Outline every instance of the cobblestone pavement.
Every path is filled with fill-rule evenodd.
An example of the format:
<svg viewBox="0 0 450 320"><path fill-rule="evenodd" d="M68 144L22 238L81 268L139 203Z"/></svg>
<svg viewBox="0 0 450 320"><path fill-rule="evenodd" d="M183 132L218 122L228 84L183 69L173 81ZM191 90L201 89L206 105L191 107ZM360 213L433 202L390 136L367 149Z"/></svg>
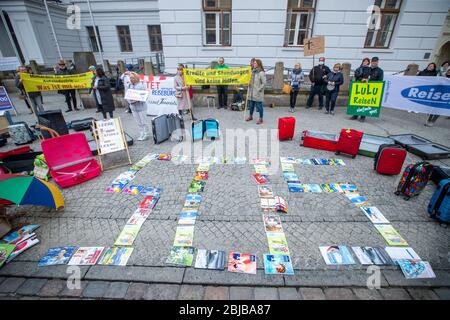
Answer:
<svg viewBox="0 0 450 320"><path fill-rule="evenodd" d="M353 205L341 194L290 194L279 170L270 178L276 194L286 199L290 213L282 216L283 226L293 260L296 276L265 276L261 256L268 251L256 186L251 176L253 169L251 165L212 165L195 227L194 244L196 248L216 249L255 253L258 257L258 275L246 275L167 266L165 262L174 238L178 214L182 207L187 188L194 175L196 164L177 165L171 162L153 161L139 172L133 184L160 185L163 189L160 201L142 228L134 244L135 249L126 267L112 267L94 266L81 268L82 286L81 290L67 290L64 279L68 277L65 266L38 268L37 263L49 247L66 245L89 246L111 246L128 219L137 207L142 197L107 193L103 190L126 166L106 171L100 177L78 186L63 190L66 208L56 211L40 207L24 206L7 209L13 224L37 223L42 226L36 231L41 243L26 251L0 270L0 298L49 298L160 299L265 299L332 299L337 298L360 299L448 299L450 284L450 230L427 217L426 207L435 187L431 182L419 197L406 201L392 194L398 182L399 176L382 176L373 171L373 158L359 156L355 159L339 155L346 163L347 167L313 166L295 165L296 172L304 183L350 182L355 184L371 204L378 207L421 258L430 262L436 274L437 279L419 280L406 280L399 269L392 267L382 267L381 290L367 290L367 269L359 264L348 267L327 267L317 248L322 245L385 246L385 241L357 207ZM338 107L335 116L326 115L314 108L307 110L301 105L294 115L297 120L295 140L279 143L279 156L291 156L308 158L334 158L334 153L300 147L300 132L307 129L338 134L341 128L348 127L379 135L414 133L445 145L450 145L450 120L442 116L433 129L423 126L427 116L394 110L383 109L381 119L369 119L364 123L349 120L343 107ZM226 129L275 129L279 117L292 115L286 107L265 110L265 123L261 126L244 122L242 113L202 107L195 110L197 118L213 117L219 120L223 135L219 141L203 143L203 148L213 148L222 145L229 135ZM136 140L130 151L134 163L149 153L170 153L177 144L171 140L156 146L151 140L140 142ZM136 139L138 130L131 116L119 108L115 114L121 117L126 131ZM65 109L62 95L44 95L46 109ZM100 120L100 115L93 110L84 110L64 114L66 121L93 116ZM33 116L28 114L23 102L13 95L13 100L21 113L16 119L35 123ZM120 155L111 155L105 160L111 163L121 159ZM408 153L405 165L420 158ZM450 166L450 159L431 162ZM1 151L15 148L10 141ZM246 149L250 145L247 140L238 150ZM36 151L41 149L36 141L32 146ZM186 127L190 128L190 120L186 120ZM270 150L277 151L277 143Z"/></svg>

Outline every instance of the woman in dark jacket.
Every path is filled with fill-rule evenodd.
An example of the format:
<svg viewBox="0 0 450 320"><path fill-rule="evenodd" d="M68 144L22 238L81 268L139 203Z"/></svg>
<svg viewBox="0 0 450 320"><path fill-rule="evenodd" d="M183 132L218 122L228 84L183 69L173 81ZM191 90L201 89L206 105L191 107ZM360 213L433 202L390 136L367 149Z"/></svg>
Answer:
<svg viewBox="0 0 450 320"><path fill-rule="evenodd" d="M436 64L432 62L428 64L427 68L421 71L416 75L418 76L437 76L438 74L438 72ZM430 114L428 118L426 123L423 125L431 127L435 125L434 124L439 117L439 115L436 115Z"/></svg>
<svg viewBox="0 0 450 320"><path fill-rule="evenodd" d="M326 100L326 105L325 103L326 110L325 114L329 114L334 115L334 109L339 92L340 85L342 85L344 81L343 76L341 72L341 64L337 63L334 66L332 71L326 76L325 81L327 85Z"/></svg>
<svg viewBox="0 0 450 320"><path fill-rule="evenodd" d="M368 58L364 58L361 64L361 66L356 69L354 74L356 82L357 81L366 81L369 79L370 75L370 59Z"/></svg>
<svg viewBox="0 0 450 320"><path fill-rule="evenodd" d="M96 71L97 78L94 81L94 86L93 88L97 97L99 104L99 108L103 115L104 119L107 119L107 113L109 113L110 118L113 118L113 111L115 110L114 101L109 80L106 76L102 68L98 68Z"/></svg>

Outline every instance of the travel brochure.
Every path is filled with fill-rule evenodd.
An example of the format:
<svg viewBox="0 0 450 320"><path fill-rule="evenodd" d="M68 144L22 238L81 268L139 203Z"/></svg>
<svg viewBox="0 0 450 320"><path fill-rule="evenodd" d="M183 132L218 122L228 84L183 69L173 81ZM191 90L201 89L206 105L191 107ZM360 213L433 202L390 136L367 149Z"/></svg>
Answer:
<svg viewBox="0 0 450 320"><path fill-rule="evenodd" d="M184 207L194 208L198 208L199 207L202 200L202 196L200 195L192 194L188 194L186 197Z"/></svg>
<svg viewBox="0 0 450 320"><path fill-rule="evenodd" d="M226 255L225 251L216 250L212 250L198 249L195 265L195 268L204 269L221 270L225 270L226 260Z"/></svg>
<svg viewBox="0 0 450 320"><path fill-rule="evenodd" d="M270 163L271 162L267 159L259 158L255 158L251 160L250 159L250 164L255 165L269 165Z"/></svg>
<svg viewBox="0 0 450 320"><path fill-rule="evenodd" d="M396 264L398 265L397 260L405 259L416 260L421 260L421 259L417 253L410 247L385 247L385 250L389 256L392 261Z"/></svg>
<svg viewBox="0 0 450 320"><path fill-rule="evenodd" d="M256 182L261 185L265 184L270 183L270 180L268 175L264 175L256 173L257 174L253 174L253 176Z"/></svg>
<svg viewBox="0 0 450 320"><path fill-rule="evenodd" d="M166 161L170 161L171 159L171 155L169 154L160 154L157 159L158 160Z"/></svg>
<svg viewBox="0 0 450 320"><path fill-rule="evenodd" d="M191 193L203 192L206 185L206 181L193 180L190 185L188 189L188 192Z"/></svg>
<svg viewBox="0 0 450 320"><path fill-rule="evenodd" d="M153 209L158 201L159 199L159 195L157 196L147 196L140 202L139 207L142 209Z"/></svg>
<svg viewBox="0 0 450 320"><path fill-rule="evenodd" d="M267 232L266 235L268 240L269 250L270 254L290 254L286 238L284 233L274 232Z"/></svg>
<svg viewBox="0 0 450 320"><path fill-rule="evenodd" d="M297 174L293 172L283 172L283 177L288 183L292 182L299 183L299 178Z"/></svg>
<svg viewBox="0 0 450 320"><path fill-rule="evenodd" d="M346 194L346 197L354 204L359 207L363 207L370 206L370 205L365 197L362 196L357 193L353 193L355 194Z"/></svg>
<svg viewBox="0 0 450 320"><path fill-rule="evenodd" d="M197 212L194 208L194 210L188 211L183 211L179 216L178 224L181 225L194 225L197 217Z"/></svg>
<svg viewBox="0 0 450 320"><path fill-rule="evenodd" d="M9 256L6 261L7 263L26 250L39 243L39 241L36 237L35 235L23 241L22 241L16 245L14 249Z"/></svg>
<svg viewBox="0 0 450 320"><path fill-rule="evenodd" d="M280 161L281 163L296 164L297 162L296 163L296 158L294 157L280 157Z"/></svg>
<svg viewBox="0 0 450 320"><path fill-rule="evenodd" d="M59 247L51 248L47 251L46 255L42 258L41 259L38 264L39 267L45 266L56 265L62 265L67 264L72 256L78 248L74 246L67 246L63 247Z"/></svg>
<svg viewBox="0 0 450 320"><path fill-rule="evenodd" d="M256 260L256 255L245 253L234 252L230 252L227 267L229 272L239 273L256 274L256 267L257 269Z"/></svg>
<svg viewBox="0 0 450 320"><path fill-rule="evenodd" d="M414 279L433 278L437 278L429 262L409 259L401 259L397 261L403 273L407 279Z"/></svg>
<svg viewBox="0 0 450 320"><path fill-rule="evenodd" d="M192 246L193 242L194 232L194 226L178 226L176 230L176 233L174 241L173 246L180 246L187 247Z"/></svg>
<svg viewBox="0 0 450 320"><path fill-rule="evenodd" d="M104 249L104 247L79 247L75 253L73 255L68 263L68 265L95 265L99 259Z"/></svg>
<svg viewBox="0 0 450 320"><path fill-rule="evenodd" d="M352 247L352 249L362 265L392 265L393 263L389 256L383 248L379 247Z"/></svg>
<svg viewBox="0 0 450 320"><path fill-rule="evenodd" d="M294 275L294 271L290 255L274 254L263 254L263 260L264 264L265 274L272 275Z"/></svg>
<svg viewBox="0 0 450 320"><path fill-rule="evenodd" d="M259 197L262 198L271 198L274 196L272 187L265 185L262 185L258 186Z"/></svg>
<svg viewBox="0 0 450 320"><path fill-rule="evenodd" d="M335 183L321 184L303 184L298 181L293 180L297 177L290 174L283 173L285 180L287 180L288 188L289 191L295 193L306 193L310 192L315 193L348 193L349 196L354 196L352 192L356 191L356 186L352 185Z"/></svg>
<svg viewBox="0 0 450 320"><path fill-rule="evenodd" d="M361 209L370 221L374 224L388 224L390 223L379 210L378 208L374 207L366 207L362 206L364 207L360 207Z"/></svg>
<svg viewBox="0 0 450 320"><path fill-rule="evenodd" d="M269 174L268 167L266 165L262 165L258 164L259 165L254 165L254 167L255 173L263 175L267 175Z"/></svg>
<svg viewBox="0 0 450 320"><path fill-rule="evenodd" d="M0 268L6 262L8 258L14 250L15 249L15 245L11 244L0 244Z"/></svg>
<svg viewBox="0 0 450 320"><path fill-rule="evenodd" d="M389 246L408 246L408 243L401 236L393 227L392 225L376 224L375 227L380 233L386 241L387 242Z"/></svg>
<svg viewBox="0 0 450 320"><path fill-rule="evenodd" d="M282 163L281 166L282 168L282 172L295 172L295 171L294 167L292 163Z"/></svg>
<svg viewBox="0 0 450 320"><path fill-rule="evenodd" d="M262 212L276 212L277 210L277 206L275 200L275 198L260 198Z"/></svg>
<svg viewBox="0 0 450 320"><path fill-rule="evenodd" d="M195 175L194 180L200 181L203 180L208 180L208 171L197 171Z"/></svg>
<svg viewBox="0 0 450 320"><path fill-rule="evenodd" d="M283 233L283 229L281 224L281 220L279 216L275 214L263 214L263 220L265 227L266 232L272 232Z"/></svg>
<svg viewBox="0 0 450 320"><path fill-rule="evenodd" d="M200 163L198 166L196 171L199 172L208 172L210 168L210 164L206 163Z"/></svg>
<svg viewBox="0 0 450 320"><path fill-rule="evenodd" d="M346 166L345 162L341 159L326 159L318 158L308 159L304 158L286 157L280 157L280 162L282 163L308 165L327 165L340 167L341 166Z"/></svg>
<svg viewBox="0 0 450 320"><path fill-rule="evenodd" d="M131 246L134 242L139 232L140 228L140 226L134 225L125 225L125 226L119 235L117 239L114 244L116 246Z"/></svg>
<svg viewBox="0 0 450 320"><path fill-rule="evenodd" d="M39 228L39 225L33 224L29 225L27 225L22 227L17 230L13 231L9 233L1 239L2 244L3 243L14 244L20 243L18 242L23 241L26 236L33 233L35 230Z"/></svg>
<svg viewBox="0 0 450 320"><path fill-rule="evenodd" d="M134 249L135 248L125 247L111 247L105 249L104 253L98 262L99 265L126 266L129 259Z"/></svg>
<svg viewBox="0 0 450 320"><path fill-rule="evenodd" d="M195 250L193 247L189 246L173 246L171 249L169 256L166 261L167 264L171 264L181 266L192 266L194 255Z"/></svg>
<svg viewBox="0 0 450 320"><path fill-rule="evenodd" d="M327 265L350 265L355 264L355 262L350 252L346 246L321 246L319 249Z"/></svg>

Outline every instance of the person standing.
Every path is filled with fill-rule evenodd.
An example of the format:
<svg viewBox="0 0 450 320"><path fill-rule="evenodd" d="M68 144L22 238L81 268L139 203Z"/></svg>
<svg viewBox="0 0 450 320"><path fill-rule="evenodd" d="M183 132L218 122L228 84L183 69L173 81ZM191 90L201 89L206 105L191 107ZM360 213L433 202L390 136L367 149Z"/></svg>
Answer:
<svg viewBox="0 0 450 320"><path fill-rule="evenodd" d="M132 64L128 64L125 66L126 70L120 77L119 80L122 83L124 92L124 97L126 94L126 92L131 83L130 78L130 73L132 72L133 66ZM125 112L126 113L132 113L132 111L129 104Z"/></svg>
<svg viewBox="0 0 450 320"><path fill-rule="evenodd" d="M309 74L309 78L311 82L311 90L307 102L306 108L308 109L312 107L313 102L315 95L319 95L319 110L323 109L323 96L325 81L324 83L324 78L329 72L330 74L330 70L325 64L325 58L320 56L319 60L319 64L313 68Z"/></svg>
<svg viewBox="0 0 450 320"><path fill-rule="evenodd" d="M133 116L140 130L140 135L137 140L139 141L143 141L148 139L150 135L149 127L146 124L146 102L140 101L131 100L127 100L131 110ZM125 90L132 89L145 91L146 89L144 85L140 81L140 76L136 73L132 72L129 74L130 82Z"/></svg>
<svg viewBox="0 0 450 320"><path fill-rule="evenodd" d="M94 90L100 105L100 109L102 113L105 120L107 119L107 113L109 113L110 118L113 118L113 111L115 110L114 99L112 95L111 86L109 80L106 76L102 68L96 68L96 78L94 82Z"/></svg>
<svg viewBox="0 0 450 320"><path fill-rule="evenodd" d="M99 106L99 102L93 88L94 86L95 81L96 77L96 66L91 65L88 69L91 73L92 71L92 83L91 87L88 92L93 98L95 102L96 106L96 113L100 113L101 111Z"/></svg>
<svg viewBox="0 0 450 320"><path fill-rule="evenodd" d="M253 120L253 115L255 107L256 107L259 113L259 119L256 124L258 125L263 123L263 117L264 109L263 111L264 92L266 81L265 71L261 59L255 59L253 63L253 68L249 86L249 100L248 102L250 115L245 121L249 121Z"/></svg>
<svg viewBox="0 0 450 320"><path fill-rule="evenodd" d="M31 114L35 113L37 117L37 113L36 110L33 105L33 110L32 108L28 97L21 79L20 77L20 73L28 73L28 71L27 67L21 66L17 69L17 73L14 80L15 82L15 86L19 89L20 93L24 100L27 107L30 111L30 115Z"/></svg>
<svg viewBox="0 0 450 320"><path fill-rule="evenodd" d="M441 66L439 70L439 74L437 75L444 77L446 77L447 71L449 70L450 66L450 61L444 61L441 65Z"/></svg>
<svg viewBox="0 0 450 320"><path fill-rule="evenodd" d="M367 58L367 57L363 59L361 65L356 69L354 74L355 78L356 81L365 82L366 82L369 80L370 74L370 62L371 64L370 58Z"/></svg>
<svg viewBox="0 0 450 320"><path fill-rule="evenodd" d="M184 77L183 73L184 65L180 64L177 69L177 73L175 77L174 78L174 88L176 91L175 95L177 99L177 108L181 117L183 117L184 112L189 110L190 109L189 102L188 98L189 100L188 94L189 94L187 85L185 87ZM197 120L194 116L191 109L191 116L193 121Z"/></svg>
<svg viewBox="0 0 450 320"><path fill-rule="evenodd" d="M326 76L325 81L327 85L326 100L326 110L325 114L329 114L334 115L334 110L336 102L339 92L340 85L342 85L344 81L343 76L341 72L341 64L337 62L334 66L332 71Z"/></svg>
<svg viewBox="0 0 450 320"><path fill-rule="evenodd" d="M227 109L227 105L228 87L227 85L219 85L217 86L218 98L219 106L217 107L218 109L222 108ZM218 59L218 63L215 67L215 69L219 70L228 69L228 66L224 63L224 59L225 58L221 57Z"/></svg>
<svg viewBox="0 0 450 320"><path fill-rule="evenodd" d="M299 92L300 88L300 86L304 81L304 74L300 63L295 64L295 65L291 75L291 79L290 83L291 87L290 98L290 112L293 114L296 103L297 96Z"/></svg>
<svg viewBox="0 0 450 320"><path fill-rule="evenodd" d="M76 94L76 90L74 89L71 89L67 90L59 90L58 93L63 94L65 97L65 101L67 105L68 109L67 108L66 112L70 112L74 110L72 109L78 110L77 105ZM66 65L65 61L63 59L59 60L58 64L55 68L55 74L58 75L68 75L72 74L72 70L69 70ZM73 104L73 109L71 104L71 103Z"/></svg>
<svg viewBox="0 0 450 320"><path fill-rule="evenodd" d="M437 76L438 74L438 72L436 64L432 62L427 65L427 68L426 68L418 73L417 76ZM434 125L436 121L439 117L439 115L437 115L429 114L427 121L424 125L430 127L434 126Z"/></svg>

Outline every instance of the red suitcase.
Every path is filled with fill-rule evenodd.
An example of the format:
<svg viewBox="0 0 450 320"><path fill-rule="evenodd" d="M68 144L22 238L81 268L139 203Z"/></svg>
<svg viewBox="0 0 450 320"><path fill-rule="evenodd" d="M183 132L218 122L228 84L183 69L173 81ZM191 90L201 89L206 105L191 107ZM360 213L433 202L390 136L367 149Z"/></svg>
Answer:
<svg viewBox="0 0 450 320"><path fill-rule="evenodd" d="M355 158L358 153L362 138L364 133L362 132L351 129L342 129L337 144L336 151L336 155L343 153L350 155Z"/></svg>
<svg viewBox="0 0 450 320"><path fill-rule="evenodd" d="M303 131L303 136L302 138L303 142L303 146L306 147L334 152L336 149L337 140L336 135L313 131L305 130L307 131Z"/></svg>
<svg viewBox="0 0 450 320"><path fill-rule="evenodd" d="M93 156L84 133L80 132L56 137L45 140L41 142L41 147L50 170L50 174L54 180L60 187L64 188L83 183L100 175L101 169L99 165Z"/></svg>
<svg viewBox="0 0 450 320"><path fill-rule="evenodd" d="M278 136L280 141L287 140L292 140L294 136L295 128L295 124L296 120L295 117L284 117L278 119Z"/></svg>
<svg viewBox="0 0 450 320"><path fill-rule="evenodd" d="M374 168L377 172L381 174L392 175L397 175L401 172L407 153L405 149L398 145L392 144L384 144L380 146L380 147L375 157L374 164Z"/></svg>

